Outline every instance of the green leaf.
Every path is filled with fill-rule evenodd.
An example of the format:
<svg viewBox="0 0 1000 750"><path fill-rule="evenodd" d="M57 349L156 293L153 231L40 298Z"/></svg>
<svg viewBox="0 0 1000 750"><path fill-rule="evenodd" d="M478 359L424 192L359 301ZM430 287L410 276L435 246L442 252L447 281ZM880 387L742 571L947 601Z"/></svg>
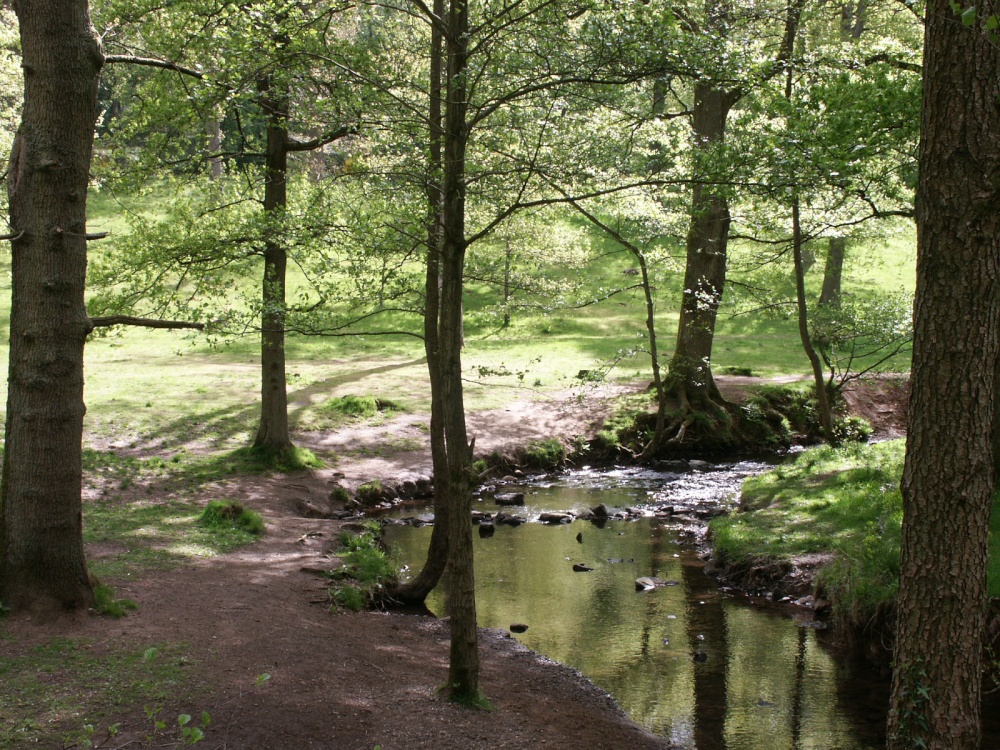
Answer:
<svg viewBox="0 0 1000 750"><path fill-rule="evenodd" d="M187 714L181 714L177 716L177 721L180 726L185 726L191 721L192 717Z"/></svg>
<svg viewBox="0 0 1000 750"><path fill-rule="evenodd" d="M158 653L158 649L155 647L150 647L144 651L142 659L147 662L151 662L157 657Z"/></svg>
<svg viewBox="0 0 1000 750"><path fill-rule="evenodd" d="M990 31L1000 29L1000 16L996 15L990 15L985 21L984 25L985 29Z"/></svg>
<svg viewBox="0 0 1000 750"><path fill-rule="evenodd" d="M968 26L974 25L976 18L976 9L974 6L970 6L962 11L961 18L963 25Z"/></svg>

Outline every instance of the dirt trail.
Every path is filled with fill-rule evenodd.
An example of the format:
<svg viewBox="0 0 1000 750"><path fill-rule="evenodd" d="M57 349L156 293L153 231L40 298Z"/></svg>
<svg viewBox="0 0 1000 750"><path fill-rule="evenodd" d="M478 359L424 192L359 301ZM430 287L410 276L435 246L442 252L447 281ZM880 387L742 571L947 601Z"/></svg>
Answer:
<svg viewBox="0 0 1000 750"><path fill-rule="evenodd" d="M126 647L140 649L156 644L185 642L192 684L204 684L200 695L178 695L161 713L172 724L177 714L210 712L212 721L201 747L249 750L315 748L343 750L488 749L667 748L667 744L628 721L607 696L576 673L528 652L500 631L482 631L482 688L496 710L483 712L454 705L439 697L436 690L447 678L448 624L428 617L371 613L330 614L324 580L308 570L328 569L341 522L300 517L295 509L300 500L327 497L332 480L354 485L375 477L396 480L429 473L430 459L426 450L384 455L374 450L386 430L396 436L399 425L390 424L319 437L326 449L339 443L356 451L370 444L374 453L322 471L285 476L239 478L206 491L203 498L234 497L263 513L268 531L261 541L243 550L167 571L147 573L137 580L113 580L117 595L138 601L140 610L118 621L82 615L74 620L38 625L21 616L8 618L3 628L15 637L0 649L23 648L61 634L93 639L92 650ZM535 404L519 400L500 410L472 415L469 423L485 451L548 436L576 434L592 427L600 413L596 393L585 409L573 398L549 399ZM121 733L103 747L162 747L176 740L176 731L146 741L150 725L141 706L132 706L110 720L122 722ZM415 419L411 415L400 419L403 429ZM271 679L257 686L258 676L267 673Z"/></svg>

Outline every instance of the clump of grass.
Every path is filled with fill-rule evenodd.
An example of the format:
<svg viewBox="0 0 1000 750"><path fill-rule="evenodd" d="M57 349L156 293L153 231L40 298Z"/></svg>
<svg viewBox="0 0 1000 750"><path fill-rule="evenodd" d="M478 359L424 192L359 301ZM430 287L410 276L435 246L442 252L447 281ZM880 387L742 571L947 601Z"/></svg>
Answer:
<svg viewBox="0 0 1000 750"><path fill-rule="evenodd" d="M397 403L388 399L383 399L368 395L361 396L351 395L346 395L338 397L331 398L319 407L319 411L328 415L337 414L351 417L370 418L381 412L400 412L405 410Z"/></svg>
<svg viewBox="0 0 1000 750"><path fill-rule="evenodd" d="M105 584L99 583L94 587L95 601L94 609L100 614L117 619L123 617L130 611L134 611L138 609L138 605L135 601L126 598L120 599L115 599L113 587Z"/></svg>
<svg viewBox="0 0 1000 750"><path fill-rule="evenodd" d="M396 567L381 545L381 526L376 522L366 523L363 532L355 534L347 531L341 533L340 541L343 551L341 555L342 565L329 575L336 583L330 590L331 600L336 607L358 612L371 605L385 588L396 581L397 575Z"/></svg>
<svg viewBox="0 0 1000 750"><path fill-rule="evenodd" d="M246 508L239 502L219 500L212 500L206 506L199 519L199 523L205 527L220 532L240 532L254 536L259 536L264 533L265 527L262 517L255 511Z"/></svg>
<svg viewBox="0 0 1000 750"><path fill-rule="evenodd" d="M232 473L254 473L270 470L278 471L284 473L313 468L319 468L323 466L322 462L311 450L295 446L282 450L278 450L257 446L238 448L230 454L234 462Z"/></svg>
<svg viewBox="0 0 1000 750"><path fill-rule="evenodd" d="M562 465L566 455L565 448L558 439L548 439L530 443L523 451L523 462L526 467L540 469L555 469Z"/></svg>

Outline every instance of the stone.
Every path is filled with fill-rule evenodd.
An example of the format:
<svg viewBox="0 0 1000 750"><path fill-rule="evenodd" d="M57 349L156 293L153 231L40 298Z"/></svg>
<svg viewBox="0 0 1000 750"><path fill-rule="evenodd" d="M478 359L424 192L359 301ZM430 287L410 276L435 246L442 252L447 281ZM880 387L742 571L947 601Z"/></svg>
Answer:
<svg viewBox="0 0 1000 750"><path fill-rule="evenodd" d="M526 522L526 519L515 515L510 515L500 512L494 518L494 523L498 525L507 525L516 527Z"/></svg>
<svg viewBox="0 0 1000 750"><path fill-rule="evenodd" d="M502 506L523 506L525 503L525 497L524 493L504 493L493 496L495 504Z"/></svg>
<svg viewBox="0 0 1000 750"><path fill-rule="evenodd" d="M489 538L493 536L495 532L495 527L493 523L481 523L478 527L478 533L481 538Z"/></svg>
<svg viewBox="0 0 1000 750"><path fill-rule="evenodd" d="M688 460L688 466L691 470L702 471L708 470L712 468L712 466L709 462L701 460Z"/></svg>
<svg viewBox="0 0 1000 750"><path fill-rule="evenodd" d="M538 520L543 523L550 524L559 524L570 523L575 519L572 515L567 513L551 512L541 513Z"/></svg>
<svg viewBox="0 0 1000 750"><path fill-rule="evenodd" d="M681 585L679 581L662 579L654 577L640 577L635 580L635 590L638 592L648 591L656 588Z"/></svg>
<svg viewBox="0 0 1000 750"><path fill-rule="evenodd" d="M527 624L519 623L514 623L509 626L510 632L515 633L523 633L527 631L529 627Z"/></svg>
<svg viewBox="0 0 1000 750"><path fill-rule="evenodd" d="M581 563L577 563L572 566L573 571L578 572L590 572L594 570L593 568Z"/></svg>
<svg viewBox="0 0 1000 750"><path fill-rule="evenodd" d="M601 504L601 505L591 508L591 513L592 511L594 517L601 519L607 519L611 514L609 510L605 504Z"/></svg>

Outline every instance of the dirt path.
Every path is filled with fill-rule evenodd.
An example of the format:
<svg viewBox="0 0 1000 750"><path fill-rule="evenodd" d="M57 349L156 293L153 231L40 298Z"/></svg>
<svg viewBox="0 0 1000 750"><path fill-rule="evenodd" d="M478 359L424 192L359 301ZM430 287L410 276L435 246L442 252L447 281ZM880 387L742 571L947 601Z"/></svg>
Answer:
<svg viewBox="0 0 1000 750"><path fill-rule="evenodd" d="M628 721L607 696L576 673L525 650L503 632L482 631L482 686L495 711L465 709L441 699L436 692L447 675L448 641L447 624L427 617L370 613L330 614L324 580L308 570L328 569L341 521L302 518L296 510L304 499L326 498L332 481L355 485L374 477L397 480L429 473L430 457L426 450L384 454L374 450L387 432L397 438L413 428L411 415L377 428L357 428L326 436L310 436L325 447L349 446L359 457L322 471L283 476L239 478L204 493L206 502L214 496L235 497L264 514L268 528L263 539L249 548L165 572L151 572L136 580L113 581L117 595L138 601L140 610L119 621L82 615L74 620L37 625L22 617L9 617L3 628L20 649L62 634L90 639L92 651L126 647L140 650L153 644L185 643L192 684L203 688L159 706L163 718L209 711L212 721L201 747L254 750L311 748L404 750L562 748L660 748L668 746ZM481 449L490 450L538 438L583 433L601 416L601 394L593 393L581 404L574 398L551 398L535 404L517 399L501 410L472 415L469 423ZM146 739L150 724L141 705L122 708L120 734L101 746L119 748L176 746L177 730L172 725L153 740ZM257 685L258 676L267 673L271 679Z"/></svg>

